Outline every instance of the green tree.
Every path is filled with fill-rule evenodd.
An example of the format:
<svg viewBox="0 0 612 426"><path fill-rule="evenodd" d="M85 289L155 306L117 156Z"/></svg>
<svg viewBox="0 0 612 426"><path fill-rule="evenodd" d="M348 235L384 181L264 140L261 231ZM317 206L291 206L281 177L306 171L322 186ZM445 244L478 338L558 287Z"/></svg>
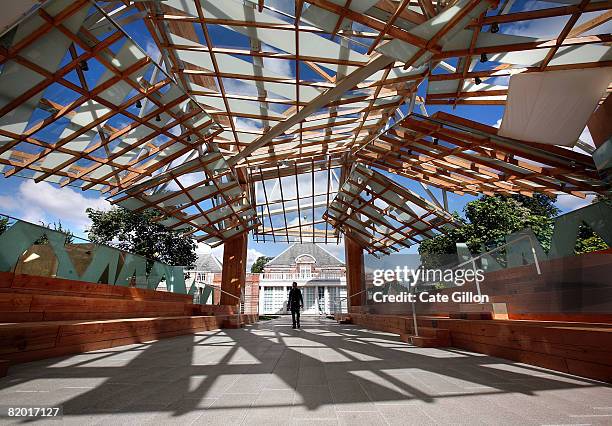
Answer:
<svg viewBox="0 0 612 426"><path fill-rule="evenodd" d="M261 256L256 259L256 261L252 264L251 269L251 273L262 273L266 264L271 260L274 258L266 256Z"/></svg>
<svg viewBox="0 0 612 426"><path fill-rule="evenodd" d="M0 234L4 233L8 227L8 223L9 221L7 217L0 217Z"/></svg>
<svg viewBox="0 0 612 426"><path fill-rule="evenodd" d="M576 245L574 250L576 254L580 254L587 253L595 251L607 249L608 248L608 244L592 230L592 228L585 223L582 223L579 228L577 240Z"/></svg>
<svg viewBox="0 0 612 426"><path fill-rule="evenodd" d="M63 227L60 220L57 224L55 222L46 224L41 221L41 225L46 228L51 229L66 234L64 244L72 244L74 240L74 234L68 229ZM48 239L47 235L43 235L33 243L36 244L48 244Z"/></svg>
<svg viewBox="0 0 612 426"><path fill-rule="evenodd" d="M460 218L455 214L458 219L459 226L449 232L424 241L420 244L419 253L425 257L452 254L456 253L456 243L466 243L471 252L480 252L483 247L487 248L504 242L507 235L530 227L546 251L549 249L553 228L553 218L559 211L553 204L555 200L545 195L539 195L532 198L520 195L514 196L497 196L484 196L467 204L464 209L465 219Z"/></svg>
<svg viewBox="0 0 612 426"><path fill-rule="evenodd" d="M120 249L168 264L189 267L193 266L197 258L195 251L196 245L192 238L183 232L168 229L156 221L161 216L157 211L148 210L143 212L135 213L123 208L119 207L107 211L95 210L90 208L86 211L92 223L87 231L89 239L94 243L111 245Z"/></svg>

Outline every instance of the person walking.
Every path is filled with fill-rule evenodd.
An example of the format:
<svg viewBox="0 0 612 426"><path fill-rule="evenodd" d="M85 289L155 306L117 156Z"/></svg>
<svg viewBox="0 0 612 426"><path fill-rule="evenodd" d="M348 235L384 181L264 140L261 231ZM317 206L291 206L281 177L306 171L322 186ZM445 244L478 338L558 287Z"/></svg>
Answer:
<svg viewBox="0 0 612 426"><path fill-rule="evenodd" d="M303 299L302 294L300 290L297 286L297 282L293 282L292 287L289 294L288 306L291 312L293 325L292 329L295 329L297 323L297 328L300 328L300 309L303 308Z"/></svg>

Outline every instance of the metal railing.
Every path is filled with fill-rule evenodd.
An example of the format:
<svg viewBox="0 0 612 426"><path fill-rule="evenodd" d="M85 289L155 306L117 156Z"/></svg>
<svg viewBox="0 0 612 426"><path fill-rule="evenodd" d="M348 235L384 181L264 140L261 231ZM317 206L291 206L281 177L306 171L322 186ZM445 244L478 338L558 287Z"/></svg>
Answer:
<svg viewBox="0 0 612 426"><path fill-rule="evenodd" d="M472 256L467 260L447 269L453 271L463 267L463 266L470 265L472 270L476 273L477 267L477 262L485 257L491 255L517 243L517 242L525 239L529 240L531 250L537 274L541 275L541 270L534 242L530 235L522 235L515 239L480 254L476 256ZM433 284L438 284L438 281L432 281L428 282L419 282L414 285L415 289L417 286L424 287L429 287ZM478 296L482 295L480 284L479 280L474 280Z"/></svg>
<svg viewBox="0 0 612 426"><path fill-rule="evenodd" d="M240 304L240 313L253 314L259 314L259 299L251 295L243 295L237 296L222 289L218 286L205 282L196 281L195 284L200 286L198 288L207 288L212 291L209 293L194 293L194 303L199 304L211 304L220 305L220 297L216 304L215 302L215 292L227 295L235 299L237 305ZM253 307L255 308L255 312L253 312Z"/></svg>
<svg viewBox="0 0 612 426"><path fill-rule="evenodd" d="M321 273L313 273L309 274L293 273L271 272L265 272L260 275L260 280L265 281L290 281L294 280L298 281L317 280L340 280L345 279L345 273L331 273L327 272Z"/></svg>

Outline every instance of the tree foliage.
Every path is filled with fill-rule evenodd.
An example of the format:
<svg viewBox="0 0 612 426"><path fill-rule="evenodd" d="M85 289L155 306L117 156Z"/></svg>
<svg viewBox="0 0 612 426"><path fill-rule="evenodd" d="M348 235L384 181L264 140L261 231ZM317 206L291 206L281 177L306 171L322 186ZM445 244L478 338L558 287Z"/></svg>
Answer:
<svg viewBox="0 0 612 426"><path fill-rule="evenodd" d="M440 255L456 253L456 243L466 243L471 252L479 252L484 248L486 249L504 242L507 235L530 227L546 251L549 249L553 230L553 218L560 212L554 204L554 199L544 195L537 195L532 198L520 195L508 196L495 195L497 196L484 196L467 204L464 209L465 219L461 218L455 213L459 223L459 227L421 243L419 249L420 255Z"/></svg>
<svg viewBox="0 0 612 426"><path fill-rule="evenodd" d="M575 248L575 253L580 254L587 253L600 250L607 249L608 247L607 243L593 231L591 227L584 223L579 226L578 236Z"/></svg>
<svg viewBox="0 0 612 426"><path fill-rule="evenodd" d="M159 213L154 211L147 211L135 213L120 207L107 211L95 210L90 208L86 211L92 223L87 231L88 237L92 242L100 244L108 244L123 250L131 252L166 264L192 267L197 259L195 251L196 245L192 238L179 231L170 230L154 220L159 217Z"/></svg>
<svg viewBox="0 0 612 426"><path fill-rule="evenodd" d="M63 227L60 221L46 224L41 221L41 225L46 228L50 229L66 234L64 244L72 244L74 241L74 234L68 229ZM49 244L48 236L45 234L36 240L34 243L38 245L43 244Z"/></svg>
<svg viewBox="0 0 612 426"><path fill-rule="evenodd" d="M251 267L251 273L262 273L266 264L271 260L274 258L266 256L261 256L256 259L256 260Z"/></svg>

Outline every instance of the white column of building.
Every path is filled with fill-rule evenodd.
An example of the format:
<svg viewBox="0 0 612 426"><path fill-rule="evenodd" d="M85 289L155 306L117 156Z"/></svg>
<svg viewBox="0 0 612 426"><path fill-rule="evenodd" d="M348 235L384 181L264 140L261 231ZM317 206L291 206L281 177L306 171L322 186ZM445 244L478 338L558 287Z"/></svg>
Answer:
<svg viewBox="0 0 612 426"><path fill-rule="evenodd" d="M264 291L264 287L262 284L260 287L258 305L259 303L259 313L261 314L265 314L264 309L264 300L265 296Z"/></svg>

